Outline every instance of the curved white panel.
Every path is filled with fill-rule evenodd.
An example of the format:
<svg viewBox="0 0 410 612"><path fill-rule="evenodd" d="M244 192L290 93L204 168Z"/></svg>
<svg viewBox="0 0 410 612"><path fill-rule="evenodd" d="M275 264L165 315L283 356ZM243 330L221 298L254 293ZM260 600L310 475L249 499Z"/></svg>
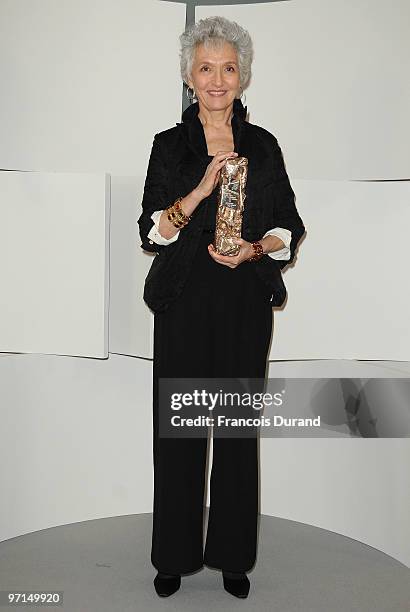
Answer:
<svg viewBox="0 0 410 612"><path fill-rule="evenodd" d="M111 355L105 360L76 358L45 355L0 355L2 442L0 446L0 489L3 493L0 508L0 540L53 526L109 516L152 512L152 364L147 360Z"/></svg>
<svg viewBox="0 0 410 612"><path fill-rule="evenodd" d="M369 545L388 554L410 567L410 492L408 468L410 460L410 439L262 439L261 444L261 485L263 491L261 513L306 523L344 535Z"/></svg>
<svg viewBox="0 0 410 612"><path fill-rule="evenodd" d="M152 512L152 364L147 360L111 355L108 360L83 359L42 355L0 355L2 442L0 449L2 503L0 507L0 540L53 526L109 516ZM380 549L410 567L409 525L410 495L408 483L410 439L261 439L261 512L318 526L343 534ZM378 364L328 362L328 376L391 376L391 370ZM316 374L313 363L293 363L271 364L269 375L303 376ZM388 364L400 370L404 364Z"/></svg>
<svg viewBox="0 0 410 612"><path fill-rule="evenodd" d="M283 144L292 175L302 179L409 179L408 143L410 139L410 123L408 109L410 105L410 81L407 76L409 72L410 42L409 29L410 5L407 0L298 0L223 6L223 1L217 6L201 6L196 9L196 20L217 14L236 21L248 30L253 40L255 52L251 85L245 92L251 121L273 132Z"/></svg>

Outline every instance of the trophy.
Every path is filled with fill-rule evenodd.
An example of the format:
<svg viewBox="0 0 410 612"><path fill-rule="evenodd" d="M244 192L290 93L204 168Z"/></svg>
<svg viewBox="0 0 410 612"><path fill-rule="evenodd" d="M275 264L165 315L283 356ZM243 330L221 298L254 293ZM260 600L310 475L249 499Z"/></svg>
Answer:
<svg viewBox="0 0 410 612"><path fill-rule="evenodd" d="M217 206L216 225L214 241L214 248L220 255L236 256L240 249L240 245L235 244L232 239L241 237L243 209L246 196L245 191L248 169L248 159L245 157L236 157L238 158L227 159L225 164L221 170L219 180L219 189Z"/></svg>

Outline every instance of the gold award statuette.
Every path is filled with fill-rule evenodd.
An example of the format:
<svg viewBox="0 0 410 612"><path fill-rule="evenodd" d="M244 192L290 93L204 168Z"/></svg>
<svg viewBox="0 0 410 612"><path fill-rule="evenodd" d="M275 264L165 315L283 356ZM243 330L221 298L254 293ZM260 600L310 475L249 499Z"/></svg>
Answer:
<svg viewBox="0 0 410 612"><path fill-rule="evenodd" d="M218 205L216 219L216 225L214 243L214 247L217 252L222 255L234 256L238 254L240 246L234 243L232 239L241 237L243 209L246 196L245 191L248 168L248 159L245 157L238 157L227 160L220 173L219 182Z"/></svg>

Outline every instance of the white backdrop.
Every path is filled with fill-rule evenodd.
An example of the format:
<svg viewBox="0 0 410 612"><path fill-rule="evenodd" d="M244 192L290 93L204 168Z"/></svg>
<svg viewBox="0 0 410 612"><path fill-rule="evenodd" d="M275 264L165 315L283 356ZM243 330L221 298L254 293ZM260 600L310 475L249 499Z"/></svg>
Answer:
<svg viewBox="0 0 410 612"><path fill-rule="evenodd" d="M2 351L48 353L73 355L104 358L108 356L109 259L110 193L110 176L102 174L13 172L0 173L0 186L2 221L0 225L0 268L3 298L0 303L0 334Z"/></svg>
<svg viewBox="0 0 410 612"><path fill-rule="evenodd" d="M100 251L95 282L100 294L99 317L92 325L75 328L70 348L62 334L46 345L50 293L43 294L42 335L30 330L31 343L26 345L15 314L22 306L12 289L13 255L1 260L4 283L1 302L0 365L2 435L0 485L7 503L1 504L1 539L33 530L97 517L151 511L152 479L151 420L152 316L142 301L143 281L152 258L140 251L136 225L153 134L180 122L182 84L179 75L178 37L186 25L184 4L150 1L71 0L66 2L5 0L0 5L1 150L0 169L39 172L45 182L48 173L111 175L111 209L108 248L105 223L106 199L78 198L70 209L59 200L56 210L69 212L70 223L57 219L66 261L80 243L87 261ZM300 248L297 264L284 274L290 297L283 311L275 313L275 331L271 357L293 361L271 363L271 375L291 376L315 369L315 376L350 376L408 376L408 364L345 362L338 359L408 359L408 290L400 258L406 255L400 244L408 223L406 183L358 183L354 180L408 178L408 78L404 58L408 57L408 5L403 2L305 2L293 0L281 3L197 8L197 17L217 13L239 20L252 34L256 51L253 82L246 93L251 121L270 129L279 139L308 233ZM409 440L287 440L262 440L262 512L308 522L348 535L381 549L410 566L409 521L410 503L406 467L410 458ZM16 262L31 261L35 240L21 240L27 233L27 218L13 209L12 232L7 239L11 249L18 249ZM64 283L59 259L47 258L47 271L59 291ZM37 237L50 221L50 214L39 206L31 228ZM69 320L79 295L67 292L60 318ZM0 197L0 224L7 221L11 203ZM24 315L33 311L38 295L25 294ZM106 293L101 289L110 275L108 317L104 315ZM109 353L107 359L83 359L103 352L108 333ZM100 223L82 224L94 210ZM335 358L329 375L329 361L299 361L317 358ZM94 297L87 293L87 308L95 308ZM352 480L352 470L361 465L361 476ZM370 499L374 500L371 520L366 520ZM82 227L73 233L75 215ZM387 286L391 293L390 302L383 296ZM71 273L80 265L73 257ZM38 286L51 288L42 277ZM341 504L336 514L332 499ZM378 503L386 495L391 503ZM33 354L12 355L23 350Z"/></svg>
<svg viewBox="0 0 410 612"><path fill-rule="evenodd" d="M307 230L306 238L300 243L296 262L283 273L289 296L284 306L274 312L275 323L270 355L270 359L335 359L408 360L410 356L410 327L407 319L410 308L410 287L408 281L408 229L410 225L410 182L367 182L316 180L293 180L293 188L297 196L297 205Z"/></svg>
<svg viewBox="0 0 410 612"><path fill-rule="evenodd" d="M138 218L149 153L155 133L180 122L182 85L179 75L178 37L185 27L185 5L151 0L136 2L132 0L72 0L68 1L40 0L30 3L23 0L7 0L0 3L0 76L2 85L0 169L68 173L107 173L111 176L110 270L100 258L98 275L110 276L109 325L101 326L97 339L94 326L80 329L84 341L69 348L73 355L82 355L82 346L103 346L104 336L109 334L109 351L146 357L152 355L151 340L152 316L142 299L143 282L153 257L141 252L136 222ZM95 241L105 240L101 227L96 224L88 227L90 258ZM48 261L49 271L57 285L63 282L59 258ZM19 244L19 257L24 261L32 256L32 241ZM0 185L0 224L10 207ZM14 347L9 344L4 348L0 334L0 351L21 351L20 335L16 334ZM35 228L47 226L49 219L38 206ZM75 249L76 239L67 226L67 258ZM4 307L9 312L15 311L14 294L8 293ZM73 293L66 305L67 317L79 297ZM49 351L44 343L24 349L36 352ZM64 354L68 346L60 344L49 352ZM89 215L86 201L81 204L81 215ZM71 214L77 216L78 200L71 209ZM5 314L0 300L0 319ZM19 231L9 239L18 241ZM2 258L0 266L8 265Z"/></svg>
<svg viewBox="0 0 410 612"><path fill-rule="evenodd" d="M252 37L255 51L251 84L246 93L250 114L250 121L262 125L276 135L283 147L291 176L298 179L352 180L375 179L409 179L409 157L410 125L408 109L410 105L410 81L407 77L410 46L410 6L407 0L291 0L280 2L223 6L200 6L196 12L197 20L217 13L244 25Z"/></svg>

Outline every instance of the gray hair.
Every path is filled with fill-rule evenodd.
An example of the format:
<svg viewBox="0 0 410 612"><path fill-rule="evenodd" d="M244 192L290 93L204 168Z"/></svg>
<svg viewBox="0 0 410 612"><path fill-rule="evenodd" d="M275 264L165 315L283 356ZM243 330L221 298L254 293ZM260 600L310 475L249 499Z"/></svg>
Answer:
<svg viewBox="0 0 410 612"><path fill-rule="evenodd" d="M199 44L203 43L205 47L212 46L216 47L224 42L230 43L235 49L237 53L239 68L240 86L244 89L248 86L251 75L251 65L253 58L253 47L251 38L247 30L243 28L236 23L221 16L213 16L202 20L189 26L179 38L181 44L180 61L181 76L186 85L191 77L192 67L196 48Z"/></svg>

